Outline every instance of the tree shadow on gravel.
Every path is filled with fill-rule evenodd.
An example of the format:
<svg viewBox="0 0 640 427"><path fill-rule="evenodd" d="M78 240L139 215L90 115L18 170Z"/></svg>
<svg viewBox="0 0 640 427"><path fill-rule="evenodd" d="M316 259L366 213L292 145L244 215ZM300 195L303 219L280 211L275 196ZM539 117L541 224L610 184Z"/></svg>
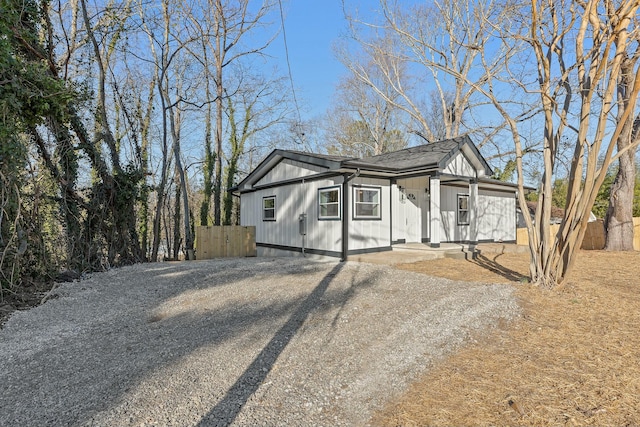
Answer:
<svg viewBox="0 0 640 427"><path fill-rule="evenodd" d="M332 281L345 264L340 262L329 272L325 276L280 329L275 334L244 372L228 390L223 397L200 421L196 426L201 427L214 425L219 426L227 426L232 424L246 403L262 384L271 370L280 355L300 329L311 312L321 305L323 296Z"/></svg>
<svg viewBox="0 0 640 427"><path fill-rule="evenodd" d="M273 259L255 259L240 261L206 261L132 267L102 274L91 281L73 283L74 291L64 290L59 297L33 313L21 324L0 332L0 338L7 338L0 350L10 368L0 371L0 405L3 415L0 419L0 427L20 425L168 425L172 416L171 407L179 403L185 411L198 411L182 425L227 425L233 423L272 370L281 354L304 329L309 317L340 309L361 291L377 283L375 275L341 263L333 264ZM199 369L222 369L220 378L212 384L198 375ZM226 354L215 360L228 344L242 353L232 362L225 361ZM179 371L185 358L196 354L192 371ZM255 288L248 299L234 298L236 286L244 290ZM188 383L188 393L173 395L172 387ZM192 397L200 409L185 409ZM296 287L285 295L276 294L286 286ZM224 376L227 369L235 371L230 378ZM261 291L262 282L267 290Z"/></svg>

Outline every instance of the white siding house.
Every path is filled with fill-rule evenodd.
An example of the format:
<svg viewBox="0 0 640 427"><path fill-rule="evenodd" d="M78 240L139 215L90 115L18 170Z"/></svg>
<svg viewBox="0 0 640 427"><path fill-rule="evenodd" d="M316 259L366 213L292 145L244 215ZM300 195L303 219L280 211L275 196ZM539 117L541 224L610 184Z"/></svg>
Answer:
<svg viewBox="0 0 640 427"><path fill-rule="evenodd" d="M513 242L516 238L516 186L490 179L492 171L469 137L460 137L362 159L306 153L276 149L255 168L233 191L240 196L240 225L256 225L256 243L259 255L278 255L303 252L344 258L351 254L390 250L395 243L426 242L435 247L442 242L477 242L490 241Z"/></svg>

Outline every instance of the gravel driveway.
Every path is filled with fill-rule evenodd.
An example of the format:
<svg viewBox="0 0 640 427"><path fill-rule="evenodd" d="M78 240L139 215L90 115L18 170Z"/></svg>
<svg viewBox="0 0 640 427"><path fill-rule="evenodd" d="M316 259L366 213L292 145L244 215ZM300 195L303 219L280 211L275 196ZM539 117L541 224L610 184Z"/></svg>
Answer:
<svg viewBox="0 0 640 427"><path fill-rule="evenodd" d="M83 281L62 285L58 297L35 309L15 313L0 332L0 426L122 426L315 425L338 426L365 425L374 410L399 393L428 366L462 344L475 331L492 327L500 318L509 319L520 313L511 286L455 282L372 264L359 263L316 262L304 259L251 258L137 265L94 275Z"/></svg>

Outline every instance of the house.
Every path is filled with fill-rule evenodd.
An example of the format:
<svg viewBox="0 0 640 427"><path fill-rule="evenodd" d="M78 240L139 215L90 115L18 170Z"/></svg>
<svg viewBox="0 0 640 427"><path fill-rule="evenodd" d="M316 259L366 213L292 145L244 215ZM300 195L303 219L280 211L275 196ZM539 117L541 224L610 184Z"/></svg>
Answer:
<svg viewBox="0 0 640 427"><path fill-rule="evenodd" d="M256 226L256 244L259 256L286 255L305 253L345 258L349 255L390 250L395 243L426 242L433 247L439 247L442 242L516 242L516 185L491 179L492 170L469 137L464 136L361 159L275 149L244 180L231 190L240 197L240 224Z"/></svg>

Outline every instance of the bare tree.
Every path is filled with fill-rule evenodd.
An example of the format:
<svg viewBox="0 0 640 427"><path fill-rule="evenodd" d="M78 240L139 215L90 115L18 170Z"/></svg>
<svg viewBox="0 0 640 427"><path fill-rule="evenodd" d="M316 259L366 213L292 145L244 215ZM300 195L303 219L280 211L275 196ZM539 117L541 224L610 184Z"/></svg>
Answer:
<svg viewBox="0 0 640 427"><path fill-rule="evenodd" d="M266 25L265 17L272 10L274 3L268 0L256 5L249 0L240 0L233 2L222 0L207 0L197 12L191 11L193 28L196 33L206 37L207 42L203 47L207 52L208 61L204 64L205 68L212 66L212 70L207 72L213 79L214 92L212 97L215 108L215 122L214 131L215 151L213 189L214 225L220 225L222 218L222 197L223 169L222 165L224 132L223 125L226 104L224 99L225 95L227 77L225 73L229 66L238 62L243 58L261 53L271 42L272 38L253 46L242 46L246 39L259 28ZM208 206L203 205L200 212L201 220L208 215ZM209 96L207 102L211 102L211 94L207 92ZM209 141L205 139L205 151ZM209 149L209 157L213 157Z"/></svg>
<svg viewBox="0 0 640 427"><path fill-rule="evenodd" d="M189 70L190 59L188 53L189 46L199 40L198 36L192 36L182 28L173 28L172 23L178 15L178 10L184 13L184 9L168 0L162 0L162 9L161 16L154 19L146 14L143 5L139 5L140 15L143 20L143 27L148 37L157 83L157 87L161 108L162 126L161 163L159 183L156 194L156 208L153 223L153 239L151 261L157 261L159 248L161 241L161 224L171 161L171 154L175 167L175 176L181 189L176 190L176 195L181 195L176 202L175 220L180 214L177 208L182 202L184 233L184 241L187 259L194 259L193 237L191 231L191 223L187 183L182 163L181 132L183 120L183 104L188 103L189 95L185 93L184 82Z"/></svg>
<svg viewBox="0 0 640 427"><path fill-rule="evenodd" d="M397 100L398 95L381 78L378 87L384 88L386 95L383 99L370 86L361 80L352 75L343 78L338 86L337 95L334 102L334 106L327 116L327 152L335 154L350 155L360 157L374 155L405 148L408 141L402 132L406 127L401 118L402 111L385 99L392 99ZM370 76L376 72L375 68L369 71Z"/></svg>
<svg viewBox="0 0 640 427"><path fill-rule="evenodd" d="M284 87L284 79L271 80L259 75L251 74L247 68L236 66L235 80L237 87L232 91L225 91L227 106L225 113L229 126L228 138L229 136L228 153L225 157L227 163L225 185L228 190L235 185L238 176L241 157L245 154L248 141L255 136L284 121L289 112L288 105L288 94ZM233 196L229 191L225 191L223 198L223 225L231 225L234 208Z"/></svg>
<svg viewBox="0 0 640 427"><path fill-rule="evenodd" d="M379 0L383 19L379 24L362 22L353 16L348 16L352 36L362 50L366 61L353 54L346 58L355 58L345 62L353 75L374 89L382 99L409 115L414 123L414 131L428 141L472 133L479 139L478 145L482 146L491 140L504 126L505 122L495 123L477 122L472 112L478 108L486 108L487 101L480 96L478 89L503 71L510 58L517 52L518 43L507 46L496 43L493 22L512 21L513 10L494 0L484 0L475 2L448 0L409 7L393 0ZM372 67L384 80L384 87L376 82L369 71ZM434 120L433 111L440 112L441 116ZM394 96L390 96L386 86L393 90ZM429 93L432 99L424 98Z"/></svg>
<svg viewBox="0 0 640 427"><path fill-rule="evenodd" d="M634 53L629 34L638 30L631 25L640 5L638 0L625 0L616 4L609 0L593 0L588 2L574 1L559 2L547 1L540 3L532 1L522 22L528 22L528 33L521 36L533 50L538 77L538 92L543 108L544 123L543 144L543 172L537 211L533 222L526 215L531 255L530 272L533 283L543 287L552 287L565 279L574 262L576 250L580 248L587 226L588 217L610 164L636 146L632 144L614 154L616 144L634 110L640 86L640 74L635 72L631 89L625 98L630 102L616 103L615 94L625 66L637 69L638 56ZM557 235L551 235L550 222L552 201L553 179L558 151L566 132L574 132L574 154L570 169L565 213ZM522 151L521 142L515 121L509 121L517 150L519 197L521 207L525 206L523 186ZM609 123L616 118L615 126L610 128ZM625 64L626 58L633 58L631 63Z"/></svg>
<svg viewBox="0 0 640 427"><path fill-rule="evenodd" d="M542 287L553 287L565 279L573 264L576 252L583 240L592 206L611 163L638 146L637 140L614 153L618 140L628 127L634 113L640 85L638 45L634 40L638 30L635 19L640 5L640 0L532 1L527 4L464 1L482 23L470 38L445 36L445 41L457 40L460 48L441 50L421 38L430 30L405 25L407 15L418 15L414 11L404 13L381 0L387 22L402 36L403 43L411 48L428 69L443 73L468 90L462 92L479 94L498 111L511 132L514 143L518 176L518 199L522 210L526 212L523 155L527 149L519 128L523 119L539 120L526 108L514 114L511 103L500 98L506 84L520 90L517 101L527 100L530 93L538 94L541 111L542 171L537 212L534 220L525 215L529 234L529 246L531 255L530 272L532 282ZM570 141L573 153L570 169L564 218L557 234L552 235L550 225L553 183L561 147ZM471 74L465 72L469 50L480 50L479 61L471 63L482 68ZM624 74L631 76L623 102L616 102L616 92ZM527 75L532 66L538 71L535 82ZM521 43L529 47L516 57L518 50ZM492 56L500 61L486 58L489 51L498 52ZM461 20L464 28L476 28ZM509 66L501 68L500 62Z"/></svg>

